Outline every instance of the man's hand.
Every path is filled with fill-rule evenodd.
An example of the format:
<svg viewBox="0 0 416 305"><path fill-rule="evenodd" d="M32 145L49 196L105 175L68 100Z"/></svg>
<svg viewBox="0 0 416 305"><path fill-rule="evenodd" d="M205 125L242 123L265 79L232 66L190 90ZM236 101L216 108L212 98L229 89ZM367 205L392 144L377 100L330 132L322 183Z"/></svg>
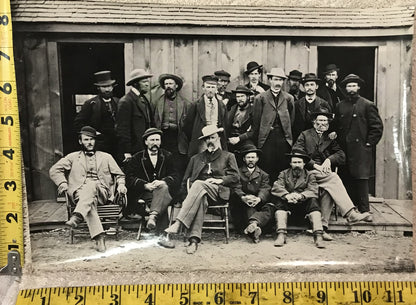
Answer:
<svg viewBox="0 0 416 305"><path fill-rule="evenodd" d="M133 156L129 153L124 153L124 158L123 162L125 162L131 159L132 157Z"/></svg>
<svg viewBox="0 0 416 305"><path fill-rule="evenodd" d="M58 195L60 195L67 191L68 190L68 186L67 182L65 182L61 183L58 187Z"/></svg>
<svg viewBox="0 0 416 305"><path fill-rule="evenodd" d="M250 199L251 198L247 195L245 195L241 197L241 199L246 205L251 206Z"/></svg>
<svg viewBox="0 0 416 305"><path fill-rule="evenodd" d="M330 133L329 134L328 136L330 140L335 140L337 137L337 133L334 131Z"/></svg>
<svg viewBox="0 0 416 305"><path fill-rule="evenodd" d="M258 197L253 195L249 200L250 206L253 207L257 206L261 201L262 200Z"/></svg>
<svg viewBox="0 0 416 305"><path fill-rule="evenodd" d="M152 183L148 183L144 184L145 191L146 190L148 191L151 192L156 188L153 183L152 181Z"/></svg>
<svg viewBox="0 0 416 305"><path fill-rule="evenodd" d="M216 184L218 185L223 183L223 179L209 178L205 180L206 182Z"/></svg>
<svg viewBox="0 0 416 305"><path fill-rule="evenodd" d="M323 163L321 167L322 167L322 172L326 173L327 174L331 173L332 169L331 171L331 163L330 159L327 158Z"/></svg>
<svg viewBox="0 0 416 305"><path fill-rule="evenodd" d="M230 144L234 145L240 142L240 138L238 137L232 137L228 139Z"/></svg>
<svg viewBox="0 0 416 305"><path fill-rule="evenodd" d="M304 196L302 194L298 193L294 193L294 195L296 202L302 201L304 198Z"/></svg>
<svg viewBox="0 0 416 305"><path fill-rule="evenodd" d="M155 180L152 182L155 187L156 188L161 187L159 186L165 185L167 186L166 182L162 180Z"/></svg>
<svg viewBox="0 0 416 305"><path fill-rule="evenodd" d="M286 195L285 194L285 199L289 202L287 203L291 203L296 204L297 202L296 198L296 194L294 193L290 193Z"/></svg>
<svg viewBox="0 0 416 305"><path fill-rule="evenodd" d="M120 184L119 186L118 184L117 191L117 192L121 194L125 194L127 193L127 189L124 184Z"/></svg>

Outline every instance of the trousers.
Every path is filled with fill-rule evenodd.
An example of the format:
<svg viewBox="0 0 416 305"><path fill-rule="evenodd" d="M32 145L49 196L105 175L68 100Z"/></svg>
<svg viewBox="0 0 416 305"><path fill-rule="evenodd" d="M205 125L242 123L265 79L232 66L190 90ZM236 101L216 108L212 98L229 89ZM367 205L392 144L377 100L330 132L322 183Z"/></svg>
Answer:
<svg viewBox="0 0 416 305"><path fill-rule="evenodd" d="M160 186L151 192L146 191L139 196L139 199L143 199L146 203L147 206L149 206L150 212L152 215L152 212L158 215L158 218L156 230L157 232L163 230L167 227L169 222L168 219L167 209L171 202L172 198L169 192L169 187L165 184Z"/></svg>

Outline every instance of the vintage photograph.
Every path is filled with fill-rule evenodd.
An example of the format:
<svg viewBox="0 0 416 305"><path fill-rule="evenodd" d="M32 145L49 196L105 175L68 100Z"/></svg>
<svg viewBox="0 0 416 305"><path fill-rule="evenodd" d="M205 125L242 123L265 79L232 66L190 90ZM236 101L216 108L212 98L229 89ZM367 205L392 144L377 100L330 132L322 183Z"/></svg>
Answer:
<svg viewBox="0 0 416 305"><path fill-rule="evenodd" d="M30 223L32 264L35 270L188 272L201 270L271 272L285 271L356 272L414 272L412 240L413 218L410 152L411 67L413 28L415 7L363 8L212 6L182 6L167 4L147 4L124 0L51 1L14 1L12 5L16 70L25 177Z"/></svg>

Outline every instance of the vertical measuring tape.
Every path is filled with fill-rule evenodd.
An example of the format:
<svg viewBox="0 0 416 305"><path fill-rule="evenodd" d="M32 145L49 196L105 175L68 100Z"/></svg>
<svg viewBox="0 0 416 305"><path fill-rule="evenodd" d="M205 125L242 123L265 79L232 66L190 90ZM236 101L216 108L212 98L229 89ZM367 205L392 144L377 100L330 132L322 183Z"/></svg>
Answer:
<svg viewBox="0 0 416 305"><path fill-rule="evenodd" d="M21 149L19 116L16 87L11 16L10 0L0 0L0 268L3 267L0 273L15 274L19 274L23 260L24 247L23 242L22 192L21 157Z"/></svg>

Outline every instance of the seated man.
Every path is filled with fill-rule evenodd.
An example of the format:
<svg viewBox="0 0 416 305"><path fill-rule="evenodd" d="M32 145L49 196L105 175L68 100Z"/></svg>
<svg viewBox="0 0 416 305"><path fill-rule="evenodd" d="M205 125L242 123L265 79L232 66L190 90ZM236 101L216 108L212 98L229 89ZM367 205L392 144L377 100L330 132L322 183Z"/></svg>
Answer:
<svg viewBox="0 0 416 305"><path fill-rule="evenodd" d="M230 195L230 189L236 186L239 180L238 169L234 155L232 153L222 150L219 133L224 130L214 125L209 125L202 128L202 135L199 139L204 140L207 147L206 150L192 157L187 167L185 174L183 178L181 192L186 195L186 186L189 180L191 186L174 223L164 231L168 233L178 233L181 225L183 225L190 230L189 244L187 247L187 253L192 254L196 252L198 245L201 239L202 228L205 214L209 203L208 198L215 203L221 200L228 200Z"/></svg>
<svg viewBox="0 0 416 305"><path fill-rule="evenodd" d="M333 117L333 113L323 112L317 112L312 114L313 128L303 131L300 135L293 148L304 151L312 159L307 163L306 168L314 172L318 185L324 192L320 199L321 205L322 220L325 231L327 230L329 220L332 210L333 204L332 199L339 208L341 213L349 222L368 221L371 215L367 212L361 214L357 211L337 173L333 172L332 169L345 163L345 154L336 141L337 140L331 140L328 134L329 122ZM324 232L323 236L324 240L333 240L330 235Z"/></svg>
<svg viewBox="0 0 416 305"><path fill-rule="evenodd" d="M127 190L125 186L125 176L111 155L107 153L99 151L95 151L95 140L98 134L95 129L89 126L83 126L79 133L79 142L82 148L81 151L73 152L59 160L56 164L51 167L49 173L52 180L58 187L58 193L61 194L67 190L71 200L76 203L76 207L71 217L65 224L74 228L84 219L88 226L90 232L91 238L96 241L97 251L102 252L106 251L104 236L104 231L97 210L97 205L105 205L113 194L112 189L114 182L113 176L115 176L117 185L117 190L119 193L126 194Z"/></svg>
<svg viewBox="0 0 416 305"><path fill-rule="evenodd" d="M150 206L150 213L146 227L150 230L154 230L158 224L158 229L163 231L168 225L167 208L172 200L172 196L177 185L178 175L173 158L171 153L165 150L160 148L161 142L162 131L156 128L149 128L144 133L142 137L146 149L134 154L125 167L127 185L129 192L129 198L128 205L125 212L125 215L140 213L138 203L138 199L144 200L146 205ZM162 238L159 242L160 246L173 247L175 246L167 240Z"/></svg>
<svg viewBox="0 0 416 305"><path fill-rule="evenodd" d="M277 235L274 245L279 247L283 246L286 241L288 214L295 216L309 217L311 223L313 228L314 240L316 247L321 248L325 248L322 242L323 229L321 219L321 214L318 201L318 186L314 174L304 169L305 164L310 160L309 156L300 151L293 150L291 154L287 154L291 159L290 168L282 171L274 183L271 191L272 199L276 206L276 210L275 215L276 219Z"/></svg>
<svg viewBox="0 0 416 305"><path fill-rule="evenodd" d="M234 226L238 229L242 225L249 223L243 233L250 234L255 243L259 243L259 237L262 232L261 228L267 225L269 221L273 218L274 212L274 205L267 202L270 196L270 191L271 187L269 183L269 175L262 170L256 165L259 160L259 154L262 152L256 148L253 144L247 144L242 147L241 154L243 158L244 165L239 168L240 176L240 182L234 190L230 200Z"/></svg>

